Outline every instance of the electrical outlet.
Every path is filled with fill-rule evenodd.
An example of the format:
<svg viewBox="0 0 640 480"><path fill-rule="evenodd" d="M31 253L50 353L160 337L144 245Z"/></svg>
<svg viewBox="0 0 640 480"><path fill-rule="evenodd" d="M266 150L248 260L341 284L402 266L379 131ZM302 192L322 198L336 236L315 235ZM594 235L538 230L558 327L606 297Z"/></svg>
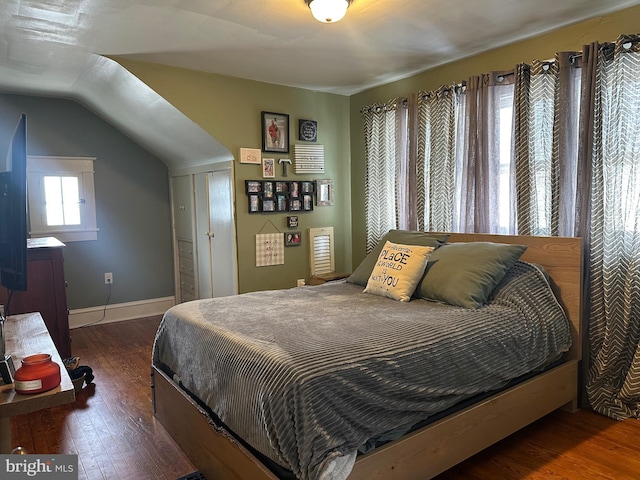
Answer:
<svg viewBox="0 0 640 480"><path fill-rule="evenodd" d="M113 284L113 273L109 272L104 274L104 280L107 285Z"/></svg>

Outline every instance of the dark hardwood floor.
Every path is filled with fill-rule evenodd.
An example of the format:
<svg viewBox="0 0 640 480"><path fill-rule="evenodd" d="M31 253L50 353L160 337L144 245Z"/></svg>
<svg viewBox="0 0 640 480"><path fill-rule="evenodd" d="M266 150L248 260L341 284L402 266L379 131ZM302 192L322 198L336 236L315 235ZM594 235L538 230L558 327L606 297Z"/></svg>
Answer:
<svg viewBox="0 0 640 480"><path fill-rule="evenodd" d="M80 364L92 367L95 377L94 382L78 393L75 403L17 417L12 420L13 446L23 446L30 453L77 453L79 457L79 479L96 480L103 479L172 480L196 470L194 466L155 419L152 413L150 383L150 363L152 343L160 318L138 319L71 330L73 354L80 357Z"/></svg>
<svg viewBox="0 0 640 480"><path fill-rule="evenodd" d="M22 446L32 453L77 453L79 457L79 479L97 480L105 479L171 480L194 471L195 467L175 444L152 415L150 387L150 358L153 339L160 318L147 318L71 330L73 354L81 357L81 364L94 368L95 382L78 393L75 404L44 410L12 419L13 444ZM496 480L600 479L623 480L640 478L640 422L633 420L618 422L588 410L582 410L575 414L555 412L437 477L441 480L463 479Z"/></svg>

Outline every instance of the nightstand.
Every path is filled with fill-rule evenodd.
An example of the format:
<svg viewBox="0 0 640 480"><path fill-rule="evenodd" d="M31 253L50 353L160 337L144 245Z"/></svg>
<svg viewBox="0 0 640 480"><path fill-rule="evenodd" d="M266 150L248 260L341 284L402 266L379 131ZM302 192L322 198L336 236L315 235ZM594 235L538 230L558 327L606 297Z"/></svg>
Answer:
<svg viewBox="0 0 640 480"><path fill-rule="evenodd" d="M319 274L311 277L309 280L308 285L314 286L323 284L330 281L346 278L351 274L340 272L331 272L329 273Z"/></svg>

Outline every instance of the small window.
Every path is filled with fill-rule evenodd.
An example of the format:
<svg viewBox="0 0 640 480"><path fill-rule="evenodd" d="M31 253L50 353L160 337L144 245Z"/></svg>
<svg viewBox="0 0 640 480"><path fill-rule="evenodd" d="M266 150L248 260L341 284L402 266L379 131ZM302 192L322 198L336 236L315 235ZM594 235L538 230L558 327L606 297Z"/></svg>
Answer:
<svg viewBox="0 0 640 480"><path fill-rule="evenodd" d="M64 242L91 240L96 240L98 231L96 223L94 184L94 170L93 165L95 158L79 157L41 157L29 156L28 161L28 187L30 231L32 237L54 236Z"/></svg>

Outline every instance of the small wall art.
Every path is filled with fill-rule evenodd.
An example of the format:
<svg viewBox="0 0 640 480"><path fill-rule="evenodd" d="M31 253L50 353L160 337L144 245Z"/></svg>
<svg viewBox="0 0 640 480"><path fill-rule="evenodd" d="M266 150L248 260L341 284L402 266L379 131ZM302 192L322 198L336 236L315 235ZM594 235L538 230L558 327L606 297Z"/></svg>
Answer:
<svg viewBox="0 0 640 480"><path fill-rule="evenodd" d="M263 178L275 178L275 159L271 158L264 158L263 160L262 158L263 174Z"/></svg>
<svg viewBox="0 0 640 480"><path fill-rule="evenodd" d="M281 233L273 233L269 234L256 234L256 267L284 264L284 235Z"/></svg>
<svg viewBox="0 0 640 480"><path fill-rule="evenodd" d="M329 206L333 205L334 201L334 188L333 181L329 179L325 179L321 180L316 180L316 202L317 206Z"/></svg>
<svg viewBox="0 0 640 480"><path fill-rule="evenodd" d="M300 141L313 142L317 142L317 122L313 120L299 119L299 123L298 138Z"/></svg>
<svg viewBox="0 0 640 480"><path fill-rule="evenodd" d="M293 231L295 232L290 232L286 233L285 240L285 246L300 246L301 244L301 232L299 231Z"/></svg>
<svg viewBox="0 0 640 480"><path fill-rule="evenodd" d="M261 164L261 153L260 149L246 148L240 148L240 163L251 164Z"/></svg>
<svg viewBox="0 0 640 480"><path fill-rule="evenodd" d="M269 112L261 111L262 131L262 151L267 152L289 153L289 115L287 114Z"/></svg>

